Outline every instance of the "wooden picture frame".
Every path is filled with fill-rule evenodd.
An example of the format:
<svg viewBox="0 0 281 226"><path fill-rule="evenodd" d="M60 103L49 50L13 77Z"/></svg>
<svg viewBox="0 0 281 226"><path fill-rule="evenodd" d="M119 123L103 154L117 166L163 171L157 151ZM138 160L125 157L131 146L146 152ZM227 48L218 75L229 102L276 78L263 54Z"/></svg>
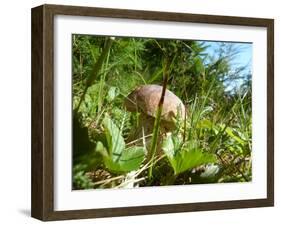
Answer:
<svg viewBox="0 0 281 226"><path fill-rule="evenodd" d="M144 11L115 9L52 5L43 5L32 9L32 118L32 188L31 213L32 217L45 221L57 220L108 217L134 215L170 213L192 211L214 210L257 207L274 206L274 23L273 19L252 18L176 13ZM224 25L232 25L262 27L267 29L267 143L267 197L263 199L255 199L211 202L185 203L162 205L91 209L82 209L59 211L54 210L54 141L53 137L54 127L54 34L54 15L62 15L95 17L116 18L146 20L211 24Z"/></svg>

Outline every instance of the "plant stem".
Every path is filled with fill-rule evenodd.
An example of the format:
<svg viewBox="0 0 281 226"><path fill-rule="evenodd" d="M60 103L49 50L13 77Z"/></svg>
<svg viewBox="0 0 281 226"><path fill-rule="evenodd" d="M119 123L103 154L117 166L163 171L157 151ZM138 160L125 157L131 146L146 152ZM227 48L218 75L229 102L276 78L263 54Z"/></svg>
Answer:
<svg viewBox="0 0 281 226"><path fill-rule="evenodd" d="M168 69L169 61L168 57L165 57L165 62L163 74L164 79L163 80L163 86L160 100L159 100L156 117L154 124L153 131L152 143L151 150L151 154L150 159L152 162L152 163L149 169L149 173L148 178L151 179L152 177L152 171L154 163L154 157L156 153L157 148L158 138L160 127L161 118L163 106L165 95L168 79Z"/></svg>
<svg viewBox="0 0 281 226"><path fill-rule="evenodd" d="M186 127L187 113L187 109L186 111L187 107L185 105L185 110L184 114L185 112L184 119L184 126L183 139L183 143L182 141L183 145L185 143L186 135L186 129L187 125Z"/></svg>
<svg viewBox="0 0 281 226"><path fill-rule="evenodd" d="M88 89L92 84L98 75L104 61L109 52L109 51L114 39L112 38L110 38L106 40L105 45L103 49L101 54L98 59L93 65L92 73L88 76L86 81L86 85L80 98L78 105L75 110L75 113L77 113L85 97L86 93Z"/></svg>

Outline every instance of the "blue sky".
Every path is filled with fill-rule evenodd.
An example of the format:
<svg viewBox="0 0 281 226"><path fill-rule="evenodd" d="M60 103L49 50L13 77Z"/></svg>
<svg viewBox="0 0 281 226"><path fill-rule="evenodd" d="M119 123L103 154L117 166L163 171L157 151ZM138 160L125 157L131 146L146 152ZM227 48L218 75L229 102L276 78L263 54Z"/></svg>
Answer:
<svg viewBox="0 0 281 226"><path fill-rule="evenodd" d="M208 47L205 51L205 53L209 56L213 57L216 59L218 58L220 46L223 44L225 49L230 48L232 48L236 53L230 60L231 69L234 70L240 67L246 66L243 72L241 73L247 73L252 72L252 43L248 43L228 42L220 42L208 41L204 41L204 44L208 46ZM241 82L242 81L235 81L231 86L227 87L228 90L232 89L239 86Z"/></svg>
<svg viewBox="0 0 281 226"><path fill-rule="evenodd" d="M234 67L245 66L247 66L247 69L251 71L252 63L252 44L250 43L227 42L226 42L223 43L227 45L232 45L233 47L234 48L239 50L239 52L235 55L231 61L231 65ZM211 56L215 56L218 54L217 51L219 48L222 42L216 42L208 41L204 41L204 43L208 46L210 46L206 49L206 53Z"/></svg>

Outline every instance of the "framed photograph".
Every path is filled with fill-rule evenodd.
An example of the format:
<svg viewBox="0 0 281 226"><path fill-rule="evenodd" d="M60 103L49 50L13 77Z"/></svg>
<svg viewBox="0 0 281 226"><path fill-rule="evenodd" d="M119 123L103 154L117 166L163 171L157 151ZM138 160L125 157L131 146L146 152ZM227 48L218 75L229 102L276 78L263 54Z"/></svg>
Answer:
<svg viewBox="0 0 281 226"><path fill-rule="evenodd" d="M268 19L160 12L54 5L43 5L32 9L32 211L32 217L43 220L57 220L196 211L273 206L274 202L274 20Z"/></svg>

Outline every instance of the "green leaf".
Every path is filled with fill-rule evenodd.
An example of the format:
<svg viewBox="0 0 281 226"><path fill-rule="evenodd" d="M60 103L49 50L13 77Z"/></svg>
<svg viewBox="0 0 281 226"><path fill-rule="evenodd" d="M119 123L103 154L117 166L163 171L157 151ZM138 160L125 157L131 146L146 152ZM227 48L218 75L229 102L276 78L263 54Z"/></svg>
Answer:
<svg viewBox="0 0 281 226"><path fill-rule="evenodd" d="M145 155L145 148L141 147L135 146L125 149L125 144L124 139L121 134L121 132L108 116L106 115L103 121L103 125L105 129L105 133L107 142L107 147L109 148L109 152L105 149L104 145L100 142L97 143L96 150L97 151L102 154L104 163L108 169L112 172L129 172L138 169L144 159Z"/></svg>
<svg viewBox="0 0 281 226"><path fill-rule="evenodd" d="M120 157L121 153L125 148L125 142L122 136L121 132L118 128L109 117L108 115L105 115L105 117L102 123L104 127L105 131L106 138L107 142L107 146L109 150L109 154L112 156L114 161Z"/></svg>
<svg viewBox="0 0 281 226"><path fill-rule="evenodd" d="M122 153L122 155L119 161L121 165L123 165L122 169L129 169L125 171L130 171L135 169L138 168L144 159L145 155L145 148L143 147L135 146L125 149Z"/></svg>
<svg viewBox="0 0 281 226"><path fill-rule="evenodd" d="M170 163L174 170L174 174L178 174L191 169L199 166L205 164L211 163L215 163L216 159L215 155L209 153L205 153L198 149L194 143L195 142L190 142L192 143L192 147L186 148L179 148L178 150L173 140L172 136L169 136L164 140L163 145L163 150L167 157Z"/></svg>
<svg viewBox="0 0 281 226"><path fill-rule="evenodd" d="M103 142L98 141L96 145L96 151L102 155L103 157L107 157L108 155L107 151L103 144L101 143Z"/></svg>
<svg viewBox="0 0 281 226"><path fill-rule="evenodd" d="M142 147L133 147L126 149L122 152L120 157L117 161L113 161L112 158L106 158L105 161L106 166L112 171L115 172L129 172L138 169L144 159L145 155L145 149Z"/></svg>
<svg viewBox="0 0 281 226"><path fill-rule="evenodd" d="M229 136L239 143L239 144L244 145L245 143L242 139L234 134L233 129L232 129L229 127L227 127L225 131Z"/></svg>
<svg viewBox="0 0 281 226"><path fill-rule="evenodd" d="M207 119L202 119L204 120L199 121L197 125L197 128L200 129L210 129L210 130L214 128L212 127L215 127L211 121Z"/></svg>
<svg viewBox="0 0 281 226"><path fill-rule="evenodd" d="M158 79L161 78L163 72L163 68L162 67L160 68L153 73L147 83L151 83L156 82L154 81Z"/></svg>
<svg viewBox="0 0 281 226"><path fill-rule="evenodd" d="M194 58L194 63L193 67L194 65L194 70L196 74L205 74L205 68L201 58L198 56Z"/></svg>
<svg viewBox="0 0 281 226"><path fill-rule="evenodd" d="M110 87L106 98L109 103L111 103L118 95L119 94L118 89L117 87Z"/></svg>

